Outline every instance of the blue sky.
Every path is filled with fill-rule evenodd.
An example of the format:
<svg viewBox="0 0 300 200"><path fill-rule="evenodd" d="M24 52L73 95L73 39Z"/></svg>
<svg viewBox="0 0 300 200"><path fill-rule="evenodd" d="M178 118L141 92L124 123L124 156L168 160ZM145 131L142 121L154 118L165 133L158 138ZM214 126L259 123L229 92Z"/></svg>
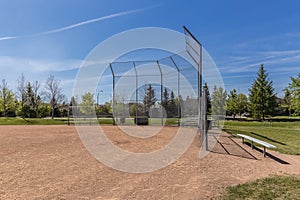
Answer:
<svg viewBox="0 0 300 200"><path fill-rule="evenodd" d="M262 1L254 0L250 1L230 0L224 1L218 0L204 1L128 0L95 1L73 0L56 1L28 0L24 1L12 0L1 0L0 7L0 79L6 79L11 89L15 89L17 77L23 72L27 79L45 81L48 76L52 74L61 81L65 93L70 96L72 92L73 81L79 66L82 61L94 47L107 38L117 33L130 29L142 27L164 27L182 32L182 25L187 26L203 45L210 54L219 68L227 90L235 88L240 92L246 93L254 80L260 64L263 62L278 95L282 96L282 90L290 81L290 76L296 76L300 71L300 2L296 0L275 1L267 0Z"/></svg>

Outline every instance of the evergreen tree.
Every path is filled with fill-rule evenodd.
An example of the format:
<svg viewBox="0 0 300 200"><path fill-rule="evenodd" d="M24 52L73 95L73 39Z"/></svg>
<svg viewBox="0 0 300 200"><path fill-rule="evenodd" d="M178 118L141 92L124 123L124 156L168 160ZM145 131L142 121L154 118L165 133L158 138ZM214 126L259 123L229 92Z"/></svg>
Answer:
<svg viewBox="0 0 300 200"><path fill-rule="evenodd" d="M296 78L292 77L291 78L292 83L289 84L288 88L290 92L291 97L290 102L290 110L294 110L297 114L300 114L300 73L299 73Z"/></svg>
<svg viewBox="0 0 300 200"><path fill-rule="evenodd" d="M40 88L40 83L39 81L35 81L35 83L34 83L32 88L33 90L33 109L35 113L35 116L38 117L39 117L39 107L41 103L41 95L39 90Z"/></svg>
<svg viewBox="0 0 300 200"><path fill-rule="evenodd" d="M145 108L145 115L148 117L150 117L149 114L151 106L153 106L156 102L157 100L155 96L155 92L153 87L152 87L150 83L146 89L143 101Z"/></svg>
<svg viewBox="0 0 300 200"><path fill-rule="evenodd" d="M23 113L25 117L35 117L34 106L35 106L34 95L33 89L30 82L28 82L26 87L25 96L25 101L22 109L22 113Z"/></svg>
<svg viewBox="0 0 300 200"><path fill-rule="evenodd" d="M272 85L272 81L268 80L268 75L265 70L263 64L261 64L260 68L257 74L257 78L256 79L252 85L249 96L251 113L254 118L261 120L265 120L266 115L271 115L274 113L274 109L276 105L276 98L274 93L274 89Z"/></svg>
<svg viewBox="0 0 300 200"><path fill-rule="evenodd" d="M206 82L205 81L204 87L204 91L208 92L207 93L206 96L207 94L207 103L206 101L207 105L207 114L211 114L212 113L211 106L212 108L211 104L211 100L209 88Z"/></svg>
<svg viewBox="0 0 300 200"><path fill-rule="evenodd" d="M169 99L170 101L169 97L169 93L167 89L168 88L164 88L163 97L163 99L161 103L163 108L164 108L167 115L168 117L169 103Z"/></svg>
<svg viewBox="0 0 300 200"><path fill-rule="evenodd" d="M171 91L171 95L168 107L168 117L170 117L171 118L176 116L178 112L177 101L176 103L175 95L173 91Z"/></svg>

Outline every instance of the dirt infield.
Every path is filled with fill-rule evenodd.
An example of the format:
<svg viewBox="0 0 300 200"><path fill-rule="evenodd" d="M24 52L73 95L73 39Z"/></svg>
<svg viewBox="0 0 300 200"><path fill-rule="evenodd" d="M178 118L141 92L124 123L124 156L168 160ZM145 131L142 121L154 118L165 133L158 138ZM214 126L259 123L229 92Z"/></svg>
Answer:
<svg viewBox="0 0 300 200"><path fill-rule="evenodd" d="M118 171L107 167L96 160L89 154L82 144L73 126L0 126L0 199L134 199L208 199L218 196L225 187L274 174L288 173L293 174L300 174L300 156L290 156L271 151L272 157L264 158L260 152L241 144L240 139L231 139L225 133L218 139L219 141L210 154L202 159L198 159L199 149L199 138L197 137L192 145L185 154L171 165L161 170L145 174L131 174ZM176 133L177 127L165 127L162 132L150 139L137 139L121 134L118 127L110 126L103 127L111 141L122 148L133 150L150 151L161 147L169 142Z"/></svg>

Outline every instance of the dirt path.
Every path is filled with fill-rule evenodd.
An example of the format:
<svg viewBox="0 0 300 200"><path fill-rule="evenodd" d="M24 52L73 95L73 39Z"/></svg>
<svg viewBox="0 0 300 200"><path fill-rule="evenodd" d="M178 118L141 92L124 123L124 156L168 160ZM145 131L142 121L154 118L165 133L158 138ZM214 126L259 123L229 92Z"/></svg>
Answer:
<svg viewBox="0 0 300 200"><path fill-rule="evenodd" d="M273 151L269 151L274 157L263 158L261 153L242 144L239 139L232 140L225 134L218 138L219 142L209 155L202 159L198 158L199 149L198 144L199 138L197 138L187 152L178 160L164 169L146 174L131 174L117 171L107 167L91 157L80 141L74 126L0 126L0 199L134 199L209 199L218 195L225 187L274 174L288 173L293 174L300 174L300 156L288 156ZM104 127L111 140L122 148L133 150L143 149L148 150L158 149L170 141L178 129L174 127L165 127L162 132L141 144L142 139L134 139L121 133L117 127L108 126Z"/></svg>

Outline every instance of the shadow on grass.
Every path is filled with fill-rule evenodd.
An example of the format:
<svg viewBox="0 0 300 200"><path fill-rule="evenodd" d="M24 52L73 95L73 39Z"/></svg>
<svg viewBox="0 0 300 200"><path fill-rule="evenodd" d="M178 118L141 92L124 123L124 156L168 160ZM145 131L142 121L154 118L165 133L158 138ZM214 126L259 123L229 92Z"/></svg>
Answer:
<svg viewBox="0 0 300 200"><path fill-rule="evenodd" d="M272 139L270 138L257 133L251 132L250 133L252 134L260 137L270 141L276 143L283 145L287 145L286 144Z"/></svg>
<svg viewBox="0 0 300 200"><path fill-rule="evenodd" d="M255 135L259 137L263 138L269 141L282 145L286 145L286 144L270 138L268 137L257 133L245 131L238 130L228 129L222 129L226 132L230 134L234 137L237 137L236 134L243 134L248 135L246 134L250 135L249 134Z"/></svg>

